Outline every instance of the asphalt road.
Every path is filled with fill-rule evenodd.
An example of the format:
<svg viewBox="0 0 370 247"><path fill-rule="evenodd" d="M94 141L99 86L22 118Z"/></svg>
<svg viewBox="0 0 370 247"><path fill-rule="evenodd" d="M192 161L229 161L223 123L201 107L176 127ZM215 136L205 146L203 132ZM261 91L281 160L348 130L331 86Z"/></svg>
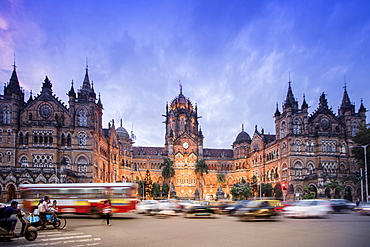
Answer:
<svg viewBox="0 0 370 247"><path fill-rule="evenodd" d="M201 218L185 218L180 215L167 218L159 218L151 216L132 214L124 214L116 215L111 221L111 226L107 226L102 219L92 219L81 216L67 218L68 223L66 228L62 230L54 230L54 229L39 231L39 237L31 243L24 239L15 239L10 242L1 242L0 246L63 246L101 246L146 247L165 246L177 247L200 246L204 247L213 246L271 246L275 247L316 246L344 247L355 246L370 246L370 238L369 234L370 224L370 217L351 213L349 214L334 214L324 219L319 218L307 219L289 219L278 217L276 221L262 221L242 222L233 217L222 215L215 219Z"/></svg>

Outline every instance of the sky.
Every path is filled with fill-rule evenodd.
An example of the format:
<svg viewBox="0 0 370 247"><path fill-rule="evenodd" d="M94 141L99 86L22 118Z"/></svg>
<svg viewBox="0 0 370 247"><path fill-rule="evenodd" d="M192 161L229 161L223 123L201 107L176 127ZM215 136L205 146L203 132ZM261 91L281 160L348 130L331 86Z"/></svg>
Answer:
<svg viewBox="0 0 370 247"><path fill-rule="evenodd" d="M317 107L320 94L324 92L335 114L340 105L345 84L357 111L363 98L364 107L370 108L370 1L295 0L287 1L211 0L153 0L149 1L131 0L108 0L104 1L78 0L51 1L43 0L0 0L0 82L4 84L9 81L15 58L18 77L28 100L31 89L34 95L40 92L46 74L53 84L53 92L67 104L72 79L76 90L81 87L87 64L96 94L100 94L104 106L103 123L105 129L113 118L118 128L122 119L123 127L136 135L135 146L164 146L165 127L163 123L166 106L179 94L181 81L183 94L198 106L199 123L203 132L205 148L230 148L244 124L244 130L252 137L256 124L259 131L263 128L265 133L275 134L274 115L277 103L281 112L285 100L289 79L300 107L304 94L311 114Z"/></svg>

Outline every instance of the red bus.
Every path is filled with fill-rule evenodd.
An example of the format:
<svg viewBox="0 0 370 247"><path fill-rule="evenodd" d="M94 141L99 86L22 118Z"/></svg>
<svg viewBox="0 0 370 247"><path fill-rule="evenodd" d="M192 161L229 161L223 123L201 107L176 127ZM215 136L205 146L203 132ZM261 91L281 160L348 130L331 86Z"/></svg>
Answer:
<svg viewBox="0 0 370 247"><path fill-rule="evenodd" d="M112 205L113 213L123 213L135 210L136 203L138 202L137 193L137 189L138 187L136 183L66 183L64 184L23 184L19 186L22 192L24 200L23 205L24 209L32 212L37 207L39 200L45 196L49 196L51 201L57 200L58 209L58 213L87 214L94 218L97 218L101 216L103 205L105 200L110 199Z"/></svg>

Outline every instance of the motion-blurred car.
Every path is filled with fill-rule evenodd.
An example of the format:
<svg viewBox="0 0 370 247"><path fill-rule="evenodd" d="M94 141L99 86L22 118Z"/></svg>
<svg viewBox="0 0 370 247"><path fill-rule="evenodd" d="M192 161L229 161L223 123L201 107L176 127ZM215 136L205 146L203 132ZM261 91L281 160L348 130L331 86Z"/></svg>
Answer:
<svg viewBox="0 0 370 247"><path fill-rule="evenodd" d="M254 201L249 201L245 206L240 208L236 210L235 215L236 216L240 217L240 219L246 221L246 220L255 219L269 219L277 215L275 208L276 206L280 206L280 201L278 200L256 200Z"/></svg>
<svg viewBox="0 0 370 247"><path fill-rule="evenodd" d="M179 205L181 206L183 211L187 211L190 208L196 206L201 206L200 202L199 201L191 200L181 200L183 201L179 201Z"/></svg>
<svg viewBox="0 0 370 247"><path fill-rule="evenodd" d="M138 202L136 205L136 213L141 214L149 214L153 207L155 207L159 202L155 200L145 200Z"/></svg>
<svg viewBox="0 0 370 247"><path fill-rule="evenodd" d="M283 215L287 217L296 217L300 218L315 217L327 217L333 210L330 202L326 200L312 199L308 199L306 200L301 200L297 202L297 205L293 206L288 206L284 208Z"/></svg>
<svg viewBox="0 0 370 247"><path fill-rule="evenodd" d="M250 200L240 200L242 201L237 201L234 205L230 205L226 207L223 208L222 213L223 213L227 214L232 215L240 208L245 207Z"/></svg>
<svg viewBox="0 0 370 247"><path fill-rule="evenodd" d="M330 202L332 206L334 212L349 212L353 211L356 206L356 204L345 199L331 199Z"/></svg>
<svg viewBox="0 0 370 247"><path fill-rule="evenodd" d="M163 201L159 201L159 203L154 206L149 213L152 215L174 215L182 210L182 206L177 203L177 202L170 200L161 200Z"/></svg>
<svg viewBox="0 0 370 247"><path fill-rule="evenodd" d="M207 205L203 205L201 206L195 206L190 208L186 211L184 216L185 218L196 217L209 217L216 218L218 215L219 207L217 206Z"/></svg>
<svg viewBox="0 0 370 247"><path fill-rule="evenodd" d="M279 214L281 214L281 213L284 209L285 207L290 206L294 206L298 203L294 201L283 201L280 203L281 204L275 207L275 211Z"/></svg>
<svg viewBox="0 0 370 247"><path fill-rule="evenodd" d="M370 215L370 204L362 203L358 206L357 207L356 206L354 210L359 213L365 215Z"/></svg>

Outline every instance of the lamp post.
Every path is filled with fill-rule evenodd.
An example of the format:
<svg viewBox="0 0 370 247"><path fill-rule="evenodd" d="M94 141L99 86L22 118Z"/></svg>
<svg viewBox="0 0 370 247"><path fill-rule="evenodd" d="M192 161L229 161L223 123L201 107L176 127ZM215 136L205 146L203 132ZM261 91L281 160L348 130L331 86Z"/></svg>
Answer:
<svg viewBox="0 0 370 247"><path fill-rule="evenodd" d="M368 180L367 165L366 149L369 144L361 146L364 148L364 157L365 173L365 189L366 201L368 204Z"/></svg>

